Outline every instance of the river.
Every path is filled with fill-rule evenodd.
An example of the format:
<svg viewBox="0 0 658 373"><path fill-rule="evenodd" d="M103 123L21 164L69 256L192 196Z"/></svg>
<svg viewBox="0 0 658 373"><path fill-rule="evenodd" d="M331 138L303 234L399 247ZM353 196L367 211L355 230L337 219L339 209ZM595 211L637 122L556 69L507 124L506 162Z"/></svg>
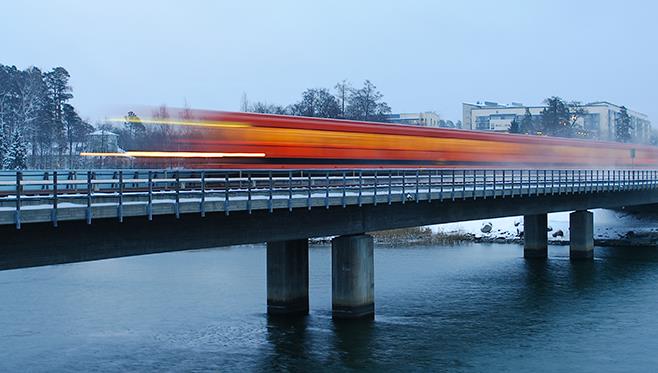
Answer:
<svg viewBox="0 0 658 373"><path fill-rule="evenodd" d="M471 244L453 246L375 247L376 320L369 322L333 322L331 318L331 286L330 247L323 245L310 248L310 316L295 320L270 319L266 314L265 246L246 246L143 256L0 272L0 371L262 371L283 370L338 371L342 370L491 372L522 371L547 372L604 372L655 371L658 360L658 248L596 248L594 262L569 262L567 246L551 246L548 261L527 261L522 258L522 247L515 244Z"/></svg>

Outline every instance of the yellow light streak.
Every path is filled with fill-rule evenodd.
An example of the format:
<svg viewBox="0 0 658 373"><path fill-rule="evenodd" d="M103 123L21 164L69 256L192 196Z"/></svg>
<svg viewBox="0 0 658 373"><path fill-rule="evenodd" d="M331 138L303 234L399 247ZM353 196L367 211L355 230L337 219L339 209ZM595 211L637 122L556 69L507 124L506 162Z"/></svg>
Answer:
<svg viewBox="0 0 658 373"><path fill-rule="evenodd" d="M128 151L123 153L113 152L84 152L80 154L82 156L97 157L140 157L163 158L215 158L238 157L247 157L251 158L258 157L265 157L266 153L235 153L213 152L176 152L154 151Z"/></svg>
<svg viewBox="0 0 658 373"><path fill-rule="evenodd" d="M219 127L228 128L244 128L251 127L251 125L247 123L240 122L220 121L191 121L179 120L157 119L142 119L138 120L122 118L112 118L108 121L118 123L125 123L126 121L130 123L157 124L189 126Z"/></svg>

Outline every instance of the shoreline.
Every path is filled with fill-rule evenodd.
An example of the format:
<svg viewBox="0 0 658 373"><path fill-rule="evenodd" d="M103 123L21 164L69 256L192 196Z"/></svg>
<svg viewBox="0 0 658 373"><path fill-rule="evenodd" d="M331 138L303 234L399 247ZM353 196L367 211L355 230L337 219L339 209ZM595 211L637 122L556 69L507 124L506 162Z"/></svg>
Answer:
<svg viewBox="0 0 658 373"><path fill-rule="evenodd" d="M371 232L377 245L384 246L446 245L452 245L462 243L502 243L523 245L523 217L507 217L501 218L460 222L375 232ZM622 210L614 210L594 209L594 245L598 246L637 247L647 247L658 246L658 214L651 212L636 213ZM569 226L569 212L548 214L547 240L549 245L569 245L570 241ZM326 244L331 242L331 237L311 239L311 244Z"/></svg>

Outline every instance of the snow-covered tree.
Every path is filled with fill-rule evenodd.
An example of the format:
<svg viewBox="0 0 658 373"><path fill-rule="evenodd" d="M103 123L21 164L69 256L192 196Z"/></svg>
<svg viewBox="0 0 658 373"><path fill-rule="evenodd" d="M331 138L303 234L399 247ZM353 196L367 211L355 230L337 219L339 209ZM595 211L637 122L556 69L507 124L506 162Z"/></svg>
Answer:
<svg viewBox="0 0 658 373"><path fill-rule="evenodd" d="M16 127L12 133L8 148L3 160L3 169L21 170L27 168L27 148L22 135L22 127Z"/></svg>
<svg viewBox="0 0 658 373"><path fill-rule="evenodd" d="M65 105L73 96L71 93L71 88L68 83L70 76L67 70L62 67L57 67L45 74L45 80L49 93L49 99L51 100L52 126L52 135L56 143L59 156L59 162L61 162L64 151L67 147L67 143L65 127L64 110Z"/></svg>

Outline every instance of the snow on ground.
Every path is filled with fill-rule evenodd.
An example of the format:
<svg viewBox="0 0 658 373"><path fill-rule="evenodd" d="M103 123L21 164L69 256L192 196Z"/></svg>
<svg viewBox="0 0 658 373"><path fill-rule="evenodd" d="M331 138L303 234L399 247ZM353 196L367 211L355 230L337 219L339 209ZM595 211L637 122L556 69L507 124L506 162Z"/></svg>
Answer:
<svg viewBox="0 0 658 373"><path fill-rule="evenodd" d="M658 219L654 216L640 216L617 210L594 209L594 234L595 239L619 239L632 234L646 234L658 232ZM472 235L477 239L512 239L519 238L519 234L523 231L523 217L507 217L501 218L452 223L429 226L434 233L451 234L467 234ZM569 241L569 212L561 212L548 214L548 238L552 241Z"/></svg>

